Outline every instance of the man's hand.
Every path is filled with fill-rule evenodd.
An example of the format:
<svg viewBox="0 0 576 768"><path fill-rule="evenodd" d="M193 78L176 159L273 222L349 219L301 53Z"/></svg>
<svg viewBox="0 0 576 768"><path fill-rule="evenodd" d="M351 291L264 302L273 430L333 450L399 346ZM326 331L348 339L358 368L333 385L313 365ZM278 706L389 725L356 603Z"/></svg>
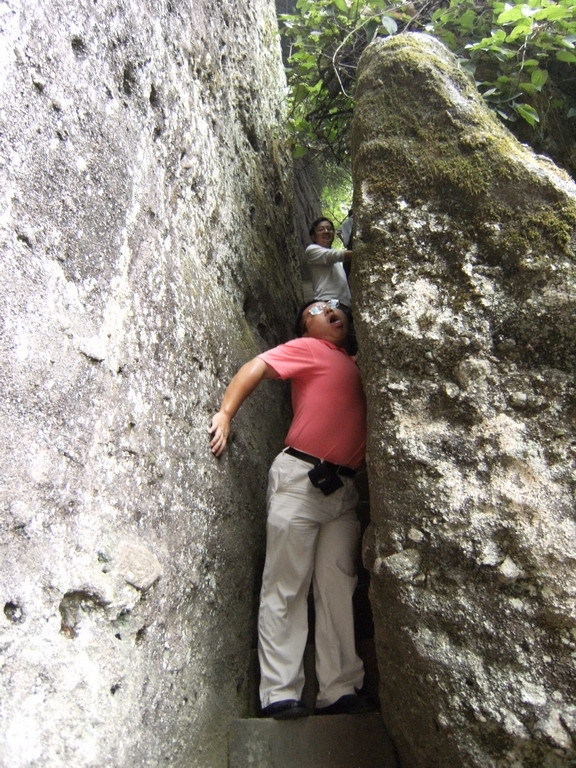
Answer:
<svg viewBox="0 0 576 768"><path fill-rule="evenodd" d="M211 450L216 457L220 457L223 453L226 447L230 431L230 417L225 413L220 411L213 416L208 432L213 435L210 445Z"/></svg>

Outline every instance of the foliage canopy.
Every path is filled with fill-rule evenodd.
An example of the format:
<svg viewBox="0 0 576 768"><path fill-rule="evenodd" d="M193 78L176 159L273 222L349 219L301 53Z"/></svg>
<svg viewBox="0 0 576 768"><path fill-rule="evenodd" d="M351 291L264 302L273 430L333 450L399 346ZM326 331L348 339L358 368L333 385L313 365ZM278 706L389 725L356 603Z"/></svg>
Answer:
<svg viewBox="0 0 576 768"><path fill-rule="evenodd" d="M576 0L446 0L419 0L397 4L384 0L297 0L295 13L280 16L290 94L290 124L296 157L314 151L330 154L338 163L347 164L349 145L349 130L353 110L355 77L358 60L365 47L376 38L408 31L424 31L437 37L457 56L464 69L469 72L487 103L512 130L538 149L554 126L561 122L563 139L573 144L572 130L576 116Z"/></svg>

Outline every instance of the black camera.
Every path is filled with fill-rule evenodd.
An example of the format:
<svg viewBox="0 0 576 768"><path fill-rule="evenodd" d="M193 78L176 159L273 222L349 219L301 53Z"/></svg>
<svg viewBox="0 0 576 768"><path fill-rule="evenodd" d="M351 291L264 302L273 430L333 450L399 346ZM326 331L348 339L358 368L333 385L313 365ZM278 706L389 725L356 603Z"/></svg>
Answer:
<svg viewBox="0 0 576 768"><path fill-rule="evenodd" d="M313 485L321 490L324 495L329 495L343 486L343 483L336 471L336 466L325 462L321 462L315 466L307 473Z"/></svg>

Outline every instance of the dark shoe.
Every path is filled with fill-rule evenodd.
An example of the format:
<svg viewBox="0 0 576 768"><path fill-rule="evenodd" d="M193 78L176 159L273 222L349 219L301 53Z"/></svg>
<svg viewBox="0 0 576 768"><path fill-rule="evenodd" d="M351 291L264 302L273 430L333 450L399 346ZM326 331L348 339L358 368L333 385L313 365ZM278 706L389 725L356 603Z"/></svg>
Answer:
<svg viewBox="0 0 576 768"><path fill-rule="evenodd" d="M360 714L378 711L379 707L373 699L367 696L355 694L349 694L341 697L335 702L329 706L316 709L316 714L321 715L346 714Z"/></svg>
<svg viewBox="0 0 576 768"><path fill-rule="evenodd" d="M308 716L311 713L303 706L302 702L295 700L290 699L274 702L261 710L261 717L271 717L275 719L294 719Z"/></svg>

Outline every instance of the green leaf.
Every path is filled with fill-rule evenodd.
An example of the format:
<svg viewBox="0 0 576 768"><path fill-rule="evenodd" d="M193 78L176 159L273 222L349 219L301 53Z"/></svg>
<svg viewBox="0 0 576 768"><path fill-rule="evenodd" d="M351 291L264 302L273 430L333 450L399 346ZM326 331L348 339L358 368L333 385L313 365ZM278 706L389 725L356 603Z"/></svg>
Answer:
<svg viewBox="0 0 576 768"><path fill-rule="evenodd" d="M561 50L556 52L556 58L561 61L565 62L572 63L576 62L576 55L566 50Z"/></svg>
<svg viewBox="0 0 576 768"><path fill-rule="evenodd" d="M560 5L555 4L537 10L535 17L538 20L544 20L553 21L567 18L573 15L573 9L564 8Z"/></svg>
<svg viewBox="0 0 576 768"><path fill-rule="evenodd" d="M538 113L534 108L529 105L523 104L514 105L516 111L532 128L540 119Z"/></svg>
<svg viewBox="0 0 576 768"><path fill-rule="evenodd" d="M506 38L506 42L514 42L517 38L522 36L527 37L532 32L533 28L533 23L532 19L524 19L516 24L510 33Z"/></svg>
<svg viewBox="0 0 576 768"><path fill-rule="evenodd" d="M291 55L290 60L291 65L295 63L301 66L307 66L310 64L316 65L316 59L309 51L300 50Z"/></svg>
<svg viewBox="0 0 576 768"><path fill-rule="evenodd" d="M503 30L495 30L490 37L484 37L479 42L466 44L466 48L473 50L492 50L500 46L506 39L506 32Z"/></svg>
<svg viewBox="0 0 576 768"><path fill-rule="evenodd" d="M396 34L398 28L395 20L389 16L383 15L381 18L381 25L386 31L388 35L392 35Z"/></svg>
<svg viewBox="0 0 576 768"><path fill-rule="evenodd" d="M524 9L526 7L522 5L516 5L514 6L508 6L496 19L497 23L502 25L521 20L525 17Z"/></svg>
<svg viewBox="0 0 576 768"><path fill-rule="evenodd" d="M473 29L474 25L477 15L472 9L468 9L459 19L459 23L461 28L469 32Z"/></svg>
<svg viewBox="0 0 576 768"><path fill-rule="evenodd" d="M333 0L333 4L342 12L347 14L349 11L350 7L349 2L346 1L348 0Z"/></svg>
<svg viewBox="0 0 576 768"><path fill-rule="evenodd" d="M297 104L301 102L308 97L309 90L307 85L303 83L299 83L293 91L292 95L293 103Z"/></svg>
<svg viewBox="0 0 576 768"><path fill-rule="evenodd" d="M532 71L531 76L531 82L536 90L540 91L548 79L548 71L537 68Z"/></svg>
<svg viewBox="0 0 576 768"><path fill-rule="evenodd" d="M453 49L457 48L457 40L455 35L450 30L444 29L438 29L435 34L446 44L448 48Z"/></svg>

